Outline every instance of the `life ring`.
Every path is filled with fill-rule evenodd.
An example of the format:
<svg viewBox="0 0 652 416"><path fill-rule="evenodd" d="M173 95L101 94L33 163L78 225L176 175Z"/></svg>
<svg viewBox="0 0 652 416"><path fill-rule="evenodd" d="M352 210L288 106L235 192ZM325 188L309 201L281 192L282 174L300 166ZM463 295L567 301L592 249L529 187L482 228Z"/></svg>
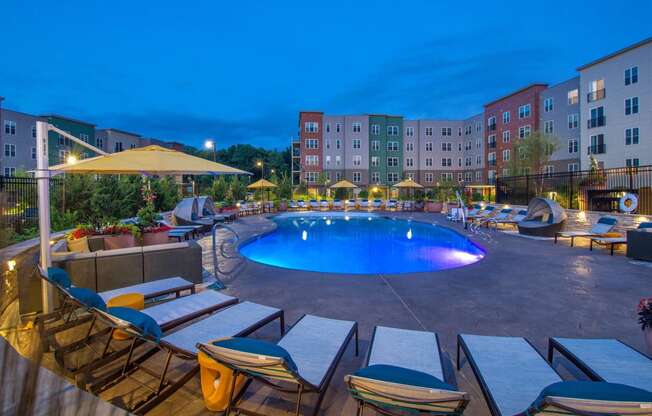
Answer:
<svg viewBox="0 0 652 416"><path fill-rule="evenodd" d="M630 213L634 212L638 206L638 198L636 194L628 193L620 198L619 205L621 212Z"/></svg>

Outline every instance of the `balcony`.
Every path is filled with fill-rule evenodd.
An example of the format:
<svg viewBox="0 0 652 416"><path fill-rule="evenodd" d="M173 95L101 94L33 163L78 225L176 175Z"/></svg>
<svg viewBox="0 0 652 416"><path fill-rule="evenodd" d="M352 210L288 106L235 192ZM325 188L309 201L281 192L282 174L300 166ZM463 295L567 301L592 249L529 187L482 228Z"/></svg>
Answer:
<svg viewBox="0 0 652 416"><path fill-rule="evenodd" d="M488 126L488 130L491 131L495 131L496 129L496 124L491 124L489 125Z"/></svg>
<svg viewBox="0 0 652 416"><path fill-rule="evenodd" d="M491 149L495 149L496 147L496 142L489 142L488 144L488 148Z"/></svg>
<svg viewBox="0 0 652 416"><path fill-rule="evenodd" d="M487 161L488 166L496 166L496 160L488 160L488 163Z"/></svg>
<svg viewBox="0 0 652 416"><path fill-rule="evenodd" d="M603 142L602 144L592 145L587 147L587 153L590 155L598 154L602 154L606 153L606 146Z"/></svg>
<svg viewBox="0 0 652 416"><path fill-rule="evenodd" d="M587 128L592 128L604 126L606 125L606 116L598 116L600 117L592 118L587 120Z"/></svg>
<svg viewBox="0 0 652 416"><path fill-rule="evenodd" d="M590 92L587 95L587 102L592 102L600 100L605 98L606 94L606 93L605 88Z"/></svg>

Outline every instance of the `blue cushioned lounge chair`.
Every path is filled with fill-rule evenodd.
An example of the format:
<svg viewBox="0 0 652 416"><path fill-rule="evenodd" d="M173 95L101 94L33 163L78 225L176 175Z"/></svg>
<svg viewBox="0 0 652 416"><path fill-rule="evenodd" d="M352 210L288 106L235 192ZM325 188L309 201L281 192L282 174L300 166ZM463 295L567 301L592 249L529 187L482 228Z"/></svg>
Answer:
<svg viewBox="0 0 652 416"><path fill-rule="evenodd" d="M615 227L618 221L617 218L609 216L604 216L599 219L596 224L593 225L589 231L564 231L555 233L554 243L556 244L559 238L570 238L570 243L571 247L574 246L574 240L577 238L587 238L600 237L609 232Z"/></svg>

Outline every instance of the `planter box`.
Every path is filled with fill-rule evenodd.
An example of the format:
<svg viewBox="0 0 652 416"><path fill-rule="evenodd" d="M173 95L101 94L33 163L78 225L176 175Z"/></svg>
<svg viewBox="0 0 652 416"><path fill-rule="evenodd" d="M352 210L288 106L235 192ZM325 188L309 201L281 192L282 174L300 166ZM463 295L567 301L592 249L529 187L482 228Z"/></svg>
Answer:
<svg viewBox="0 0 652 416"><path fill-rule="evenodd" d="M153 232L147 232L143 233L143 246L147 246L168 243L169 235L169 231L165 231Z"/></svg>
<svg viewBox="0 0 652 416"><path fill-rule="evenodd" d="M425 211L428 212L435 213L439 213L442 211L443 207L443 203L441 202L434 202L430 201L426 203L425 207Z"/></svg>
<svg viewBox="0 0 652 416"><path fill-rule="evenodd" d="M278 206L278 210L281 211L287 211L288 207L288 205L287 201L280 201Z"/></svg>
<svg viewBox="0 0 652 416"><path fill-rule="evenodd" d="M136 247L136 240L134 236L130 234L121 234L117 235L104 235L104 242L105 250L111 250L118 249Z"/></svg>

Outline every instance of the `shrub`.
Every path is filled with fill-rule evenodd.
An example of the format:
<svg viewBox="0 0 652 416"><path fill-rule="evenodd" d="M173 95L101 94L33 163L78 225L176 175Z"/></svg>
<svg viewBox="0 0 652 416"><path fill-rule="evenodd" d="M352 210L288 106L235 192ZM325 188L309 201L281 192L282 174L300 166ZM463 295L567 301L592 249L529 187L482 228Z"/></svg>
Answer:
<svg viewBox="0 0 652 416"><path fill-rule="evenodd" d="M648 328L652 328L652 298L644 298L639 302L638 309L638 313L639 317L638 321L642 328L643 331Z"/></svg>

